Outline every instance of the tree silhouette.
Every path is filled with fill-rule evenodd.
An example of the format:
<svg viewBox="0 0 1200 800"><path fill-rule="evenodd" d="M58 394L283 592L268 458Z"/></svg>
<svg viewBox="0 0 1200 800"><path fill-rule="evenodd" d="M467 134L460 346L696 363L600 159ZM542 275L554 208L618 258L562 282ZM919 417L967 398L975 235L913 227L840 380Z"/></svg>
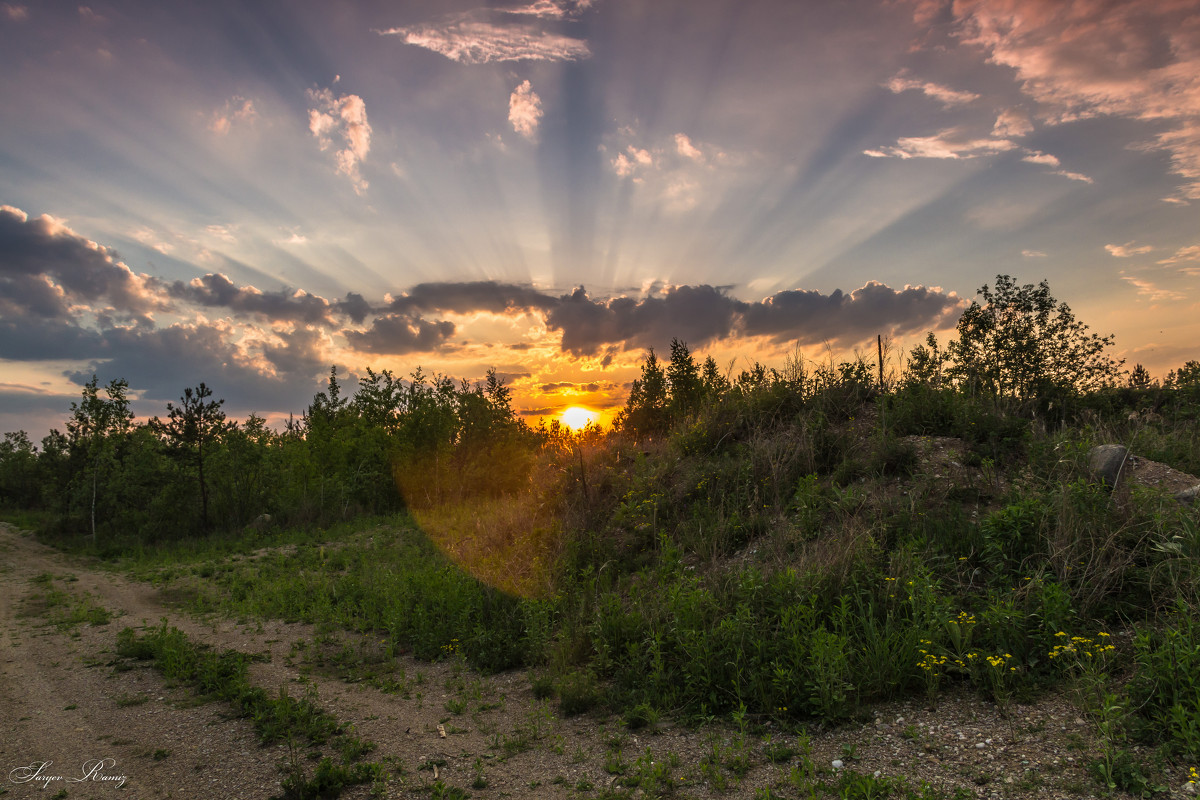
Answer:
<svg viewBox="0 0 1200 800"><path fill-rule="evenodd" d="M233 425L227 422L222 410L223 400L208 400L213 393L202 381L195 389L185 388L179 407L167 402L168 418L165 422L156 417L150 422L155 430L165 438L176 454L196 470L201 509L201 523L204 528L208 528L208 489L205 477L205 464L211 453L212 448Z"/></svg>
<svg viewBox="0 0 1200 800"><path fill-rule="evenodd" d="M1054 299L1045 280L1037 285L1018 286L1010 276L998 275L994 290L985 285L979 291L983 302L973 301L957 325L958 339L950 343L948 350L952 363L947 372L967 392L1020 399L1044 396L1056 390L1085 392L1111 385L1115 382L1122 362L1111 359L1105 353L1114 337L1089 334L1087 326L1076 320L1069 306Z"/></svg>

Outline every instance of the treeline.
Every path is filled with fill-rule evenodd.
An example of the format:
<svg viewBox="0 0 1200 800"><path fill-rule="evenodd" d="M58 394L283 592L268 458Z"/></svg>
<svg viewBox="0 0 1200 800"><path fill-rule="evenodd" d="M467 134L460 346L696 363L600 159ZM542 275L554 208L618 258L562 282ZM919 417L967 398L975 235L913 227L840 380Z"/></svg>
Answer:
<svg viewBox="0 0 1200 800"><path fill-rule="evenodd" d="M562 455L572 449L571 435L558 425L532 429L513 411L510 391L491 369L481 384L470 385L441 375L427 376L419 368L407 378L368 369L352 396L343 394L336 372L300 416L277 433L259 416L231 422L205 383L185 389L178 405L169 402L164 417L135 424L123 379L101 386L94 376L72 407L65 434L55 429L37 447L24 432L8 433L0 444L0 507L38 511L40 526L53 533L89 535L98 545L116 538L150 541L245 527L268 514L277 525L312 525L487 495L497 497L527 484L536 467L543 485L573 474ZM944 347L931 334L899 364L887 353L881 368L874 354L835 364L790 356L779 369L756 363L734 375L709 357L700 363L681 340L672 342L668 362L649 350L598 464L651 442L672 436L679 446L739 457L733 445L782 427L803 428L806 456L771 474L772 495L790 496L793 482L807 474L850 476L894 468L909 455L885 438L876 450L865 454L838 425L869 407L886 435L939 434L964 438L980 455L994 461L1021 452L1033 418L1053 428L1090 411L1105 417L1137 410L1160 413L1198 402L1200 362L1190 361L1158 383L1139 364L1129 375L1106 353L1112 338L1096 336L1050 295L1047 284L1021 286L1001 275L963 314L955 338ZM586 527L613 511L598 483L580 496L539 485L551 502L563 504L568 524ZM597 430L587 439L596 450Z"/></svg>
<svg viewBox="0 0 1200 800"><path fill-rule="evenodd" d="M334 368L326 391L318 392L299 419L290 419L282 432L274 431L256 414L240 423L226 419L220 401L204 383L185 389L178 405L167 403L166 416L135 424L125 380L117 379L102 387L94 375L72 407L65 433L53 429L37 448L24 432L7 433L0 445L0 505L43 513L48 532L87 534L101 546L115 539L153 541L241 527L270 517L276 524L310 525L399 510L407 504L424 505L509 491L520 483L540 445L558 431L531 429L512 409L510 391L492 370L483 384L456 383L443 375L427 376L419 369L405 380L369 369L352 397L343 394Z"/></svg>

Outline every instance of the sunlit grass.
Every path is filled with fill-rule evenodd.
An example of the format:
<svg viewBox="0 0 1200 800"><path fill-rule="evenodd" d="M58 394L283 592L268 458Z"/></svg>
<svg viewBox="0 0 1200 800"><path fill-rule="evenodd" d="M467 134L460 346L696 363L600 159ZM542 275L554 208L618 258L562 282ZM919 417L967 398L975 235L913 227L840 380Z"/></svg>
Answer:
<svg viewBox="0 0 1200 800"><path fill-rule="evenodd" d="M520 494L497 498L476 498L464 503L447 504L427 509L413 509L411 513L420 528L439 549L458 566L492 587L521 597L538 598L552 594L553 568L558 556L561 540L559 525L533 496Z"/></svg>

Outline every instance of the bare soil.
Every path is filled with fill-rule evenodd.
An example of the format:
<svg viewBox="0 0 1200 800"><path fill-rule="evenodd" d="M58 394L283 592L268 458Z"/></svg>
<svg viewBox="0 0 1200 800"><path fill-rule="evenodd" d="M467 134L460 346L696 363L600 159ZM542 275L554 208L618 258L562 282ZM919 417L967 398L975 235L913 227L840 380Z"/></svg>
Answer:
<svg viewBox="0 0 1200 800"><path fill-rule="evenodd" d="M271 693L285 687L294 697L315 686L321 705L379 747L367 758L396 764L401 774L374 791L384 797L430 797L434 778L478 798L593 798L619 779L605 769L607 756L618 741L623 762L630 765L649 750L655 760L677 759L671 771L675 797L750 798L769 785L796 796L784 783L797 758L774 764L765 757L764 732L748 737L755 765L740 779L725 771L729 784L721 790L699 768L715 745L729 747L738 732L721 724L692 729L664 719L653 732L627 730L614 716L561 717L554 706L533 698L529 673L516 671L482 679L452 662L430 663L402 660L412 690L407 698L363 684L306 674L299 654L315 640L312 626L258 620L200 619L178 609L153 586L132 581L85 560L67 557L36 542L29 534L0 523L0 794L5 797L134 798L267 798L280 794L281 765L304 754L290 754L286 746L261 746L250 723L221 702L199 702L188 688L169 686L152 668L129 668L113 654L118 630L167 621L200 642L268 657L250 668L253 681ZM835 758L860 773L899 776L984 798L1079 797L1097 793L1084 764L1096 755L1094 728L1063 695L1002 709L973 695L950 693L933 701L917 700L879 705L857 722L834 729L812 728L812 761L832 773ZM48 573L55 587L81 598L87 593L115 616L109 623L64 628L50 624L39 600ZM529 741L530 750L508 754L501 745L506 736ZM473 701L457 714L448 706L469 698L489 700L482 712ZM359 786L341 796L367 798L373 787ZM773 742L795 742L794 736L776 732ZM471 786L481 770L487 786Z"/></svg>

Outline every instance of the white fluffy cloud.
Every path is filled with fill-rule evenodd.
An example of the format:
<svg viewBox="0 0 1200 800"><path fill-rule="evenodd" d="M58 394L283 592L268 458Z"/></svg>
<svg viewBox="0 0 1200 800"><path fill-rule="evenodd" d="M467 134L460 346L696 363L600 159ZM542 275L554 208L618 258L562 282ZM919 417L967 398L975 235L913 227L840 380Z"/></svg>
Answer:
<svg viewBox="0 0 1200 800"><path fill-rule="evenodd" d="M530 80L526 80L514 89L510 96L508 119L512 125L515 132L531 140L536 140L538 127L543 114L540 97L533 91Z"/></svg>
<svg viewBox="0 0 1200 800"><path fill-rule="evenodd" d="M350 178L357 193L361 194L368 188L368 183L360 174L359 165L369 153L372 133L363 99L355 94L335 96L330 89L308 91L309 98L315 107L309 109L309 129L324 151L333 146L333 138L337 135L343 146L334 153L338 172Z"/></svg>

